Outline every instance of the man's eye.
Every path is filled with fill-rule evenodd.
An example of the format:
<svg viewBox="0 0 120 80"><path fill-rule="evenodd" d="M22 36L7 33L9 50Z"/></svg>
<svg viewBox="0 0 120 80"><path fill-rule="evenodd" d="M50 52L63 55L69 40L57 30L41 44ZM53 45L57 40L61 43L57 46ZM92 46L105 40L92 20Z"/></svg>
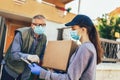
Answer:
<svg viewBox="0 0 120 80"><path fill-rule="evenodd" d="M45 24L41 24L42 27L43 25L43 27L47 25Z"/></svg>
<svg viewBox="0 0 120 80"><path fill-rule="evenodd" d="M45 24L41 24L31 23L36 26L41 26L45 27L47 25Z"/></svg>

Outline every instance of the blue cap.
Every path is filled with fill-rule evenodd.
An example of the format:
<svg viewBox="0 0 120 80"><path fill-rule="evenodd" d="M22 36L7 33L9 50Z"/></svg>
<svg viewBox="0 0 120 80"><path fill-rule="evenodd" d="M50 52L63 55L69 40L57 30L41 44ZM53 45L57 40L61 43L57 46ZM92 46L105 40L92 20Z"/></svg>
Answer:
<svg viewBox="0 0 120 80"><path fill-rule="evenodd" d="M83 26L84 25L89 26L93 26L93 22L92 21L88 16L84 15L78 15L74 17L72 21L65 24L65 26L70 26L68 27L76 25Z"/></svg>

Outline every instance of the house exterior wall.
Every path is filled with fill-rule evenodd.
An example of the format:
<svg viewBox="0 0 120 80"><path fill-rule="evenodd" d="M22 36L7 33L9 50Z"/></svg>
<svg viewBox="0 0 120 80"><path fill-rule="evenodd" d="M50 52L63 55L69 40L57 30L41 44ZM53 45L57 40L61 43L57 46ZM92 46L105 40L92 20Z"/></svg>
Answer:
<svg viewBox="0 0 120 80"><path fill-rule="evenodd" d="M65 25L60 23L49 21L47 20L46 25L47 23L45 30L45 34L47 35L47 39L50 40L57 40L58 32L58 28L66 27L64 26Z"/></svg>
<svg viewBox="0 0 120 80"><path fill-rule="evenodd" d="M13 0L0 0L0 15L6 16L11 18L16 18L17 16L21 16L17 18L19 19L20 18L26 17L24 18L31 18L35 15L37 14L41 14L45 16L47 19L48 20L60 23L64 23L69 21L76 15L71 13L66 14L68 15L62 16L60 14L61 11L57 9L56 9L54 5L50 5L42 2L43 3L39 3L35 0L26 0L26 2L22 4L15 4L17 3ZM10 14L12 14L13 16L11 17ZM23 20L25 19L20 19ZM7 14L8 12L9 14Z"/></svg>

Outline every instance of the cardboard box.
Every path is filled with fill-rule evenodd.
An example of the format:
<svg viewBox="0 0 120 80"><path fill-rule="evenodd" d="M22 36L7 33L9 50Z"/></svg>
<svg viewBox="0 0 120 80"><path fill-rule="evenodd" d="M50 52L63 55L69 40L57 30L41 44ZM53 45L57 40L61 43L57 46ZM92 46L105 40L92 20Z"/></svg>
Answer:
<svg viewBox="0 0 120 80"><path fill-rule="evenodd" d="M74 52L78 46L74 41L70 40L62 40L60 41L48 41L48 42L45 52L43 60L43 65L41 66L48 68L55 69L59 70L66 71L69 60L69 59Z"/></svg>

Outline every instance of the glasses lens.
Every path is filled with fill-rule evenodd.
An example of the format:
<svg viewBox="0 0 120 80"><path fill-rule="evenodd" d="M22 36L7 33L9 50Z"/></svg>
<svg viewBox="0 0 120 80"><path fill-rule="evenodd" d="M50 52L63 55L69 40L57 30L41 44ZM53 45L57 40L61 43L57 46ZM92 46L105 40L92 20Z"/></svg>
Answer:
<svg viewBox="0 0 120 80"><path fill-rule="evenodd" d="M31 23L36 26L40 26L45 27L46 25L47 24L43 24Z"/></svg>

